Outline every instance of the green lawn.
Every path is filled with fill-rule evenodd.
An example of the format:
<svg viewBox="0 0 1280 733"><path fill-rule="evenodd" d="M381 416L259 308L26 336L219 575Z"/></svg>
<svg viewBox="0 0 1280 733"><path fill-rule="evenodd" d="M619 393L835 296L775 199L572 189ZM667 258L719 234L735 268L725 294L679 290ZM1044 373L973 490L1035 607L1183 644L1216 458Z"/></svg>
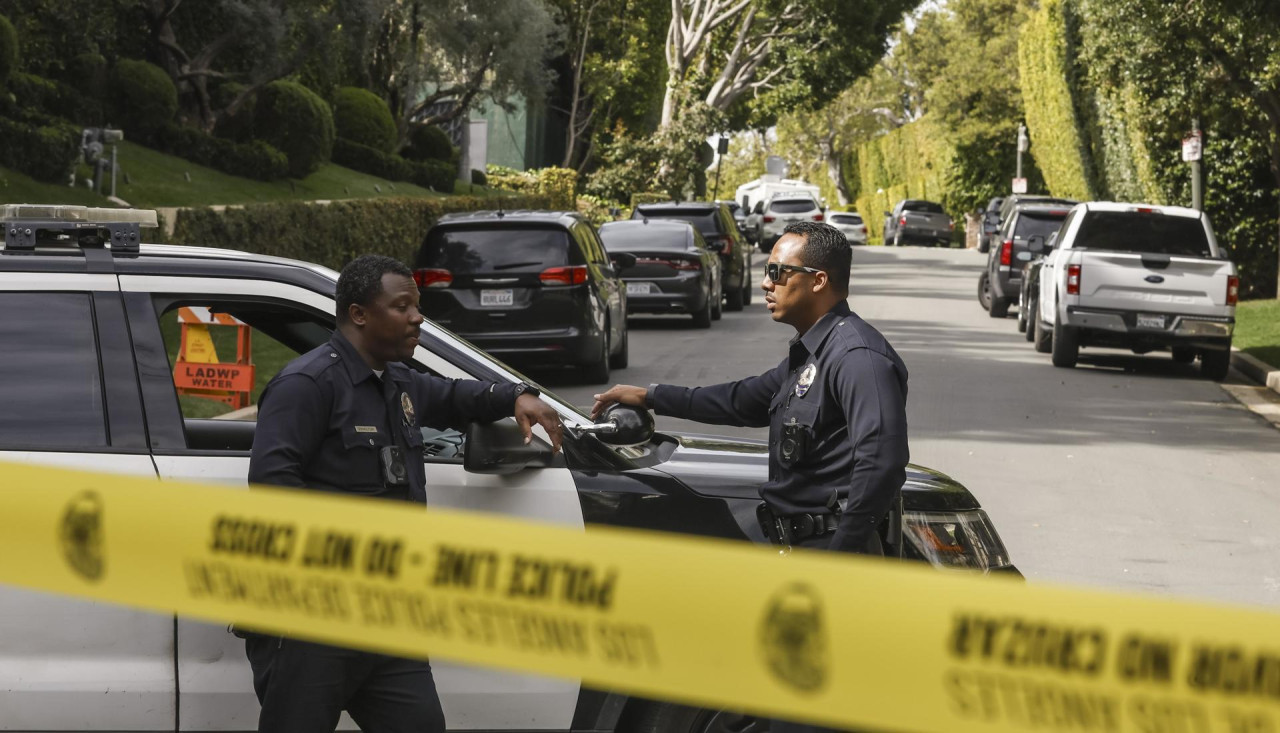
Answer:
<svg viewBox="0 0 1280 733"><path fill-rule="evenodd" d="M106 198L93 193L88 188L38 182L21 173L0 167L0 204L13 203L48 204L65 204L103 207L112 205Z"/></svg>
<svg viewBox="0 0 1280 733"><path fill-rule="evenodd" d="M1280 368L1280 300L1257 300L1241 302L1237 305L1236 316L1237 322L1232 345L1273 366Z"/></svg>

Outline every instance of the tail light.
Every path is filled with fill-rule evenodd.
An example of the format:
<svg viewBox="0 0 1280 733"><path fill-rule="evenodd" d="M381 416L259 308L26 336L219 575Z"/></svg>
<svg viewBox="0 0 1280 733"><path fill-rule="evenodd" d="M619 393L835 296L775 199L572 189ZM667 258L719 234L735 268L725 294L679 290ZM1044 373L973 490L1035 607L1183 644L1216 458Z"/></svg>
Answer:
<svg viewBox="0 0 1280 733"><path fill-rule="evenodd" d="M907 222L907 218L903 215L899 220L898 224L900 225L898 226L905 226Z"/></svg>
<svg viewBox="0 0 1280 733"><path fill-rule="evenodd" d="M732 235L722 234L720 235L714 235L705 237L710 248L717 250L721 253L727 255L731 254L733 250L734 242ZM765 221L771 221L771 217L766 217Z"/></svg>
<svg viewBox="0 0 1280 733"><path fill-rule="evenodd" d="M539 278L543 285L576 285L585 283L587 279L587 266L581 266L558 267L548 268L540 273Z"/></svg>
<svg viewBox="0 0 1280 733"><path fill-rule="evenodd" d="M1236 276L1229 276L1227 281L1226 298L1226 305L1236 306L1238 300L1239 278Z"/></svg>
<svg viewBox="0 0 1280 733"><path fill-rule="evenodd" d="M954 227L955 225L954 220L949 219L948 222L948 228L950 231L954 231Z"/></svg>
<svg viewBox="0 0 1280 733"><path fill-rule="evenodd" d="M824 220L824 216L822 213L818 213L820 214L817 214L812 217L813 221L817 221L820 222Z"/></svg>
<svg viewBox="0 0 1280 733"><path fill-rule="evenodd" d="M861 230L863 234L867 234L868 232L868 227L864 224L861 228Z"/></svg>
<svg viewBox="0 0 1280 733"><path fill-rule="evenodd" d="M450 286L452 282L452 275L449 270L441 269L418 269L413 271L413 277L415 282L419 288L445 288Z"/></svg>
<svg viewBox="0 0 1280 733"><path fill-rule="evenodd" d="M775 221L777 217L765 215L762 219L764 223L771 223Z"/></svg>
<svg viewBox="0 0 1280 733"><path fill-rule="evenodd" d="M1079 295L1081 282L1081 265L1068 265L1067 272L1066 291L1068 295Z"/></svg>
<svg viewBox="0 0 1280 733"><path fill-rule="evenodd" d="M1012 263L1012 258L1013 240L1005 240L1002 244L1000 254L1000 265L1005 266L1010 266Z"/></svg>

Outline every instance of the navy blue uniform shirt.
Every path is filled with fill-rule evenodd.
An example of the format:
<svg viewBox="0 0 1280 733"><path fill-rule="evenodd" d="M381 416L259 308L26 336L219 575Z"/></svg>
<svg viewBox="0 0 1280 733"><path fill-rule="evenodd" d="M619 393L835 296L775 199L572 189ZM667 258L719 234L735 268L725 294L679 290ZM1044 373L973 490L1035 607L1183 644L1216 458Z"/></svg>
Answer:
<svg viewBox="0 0 1280 733"><path fill-rule="evenodd" d="M908 369L883 336L849 309L847 303L839 303L804 334L790 340L788 357L767 373L738 381L706 387L655 386L652 398L656 413L708 423L769 428L769 480L761 489L762 498L777 515L828 512L837 497L845 507L830 549L863 551L904 483L908 452L906 411ZM783 455L784 436L803 434L789 457Z"/></svg>
<svg viewBox="0 0 1280 733"><path fill-rule="evenodd" d="M273 378L261 396L249 471L249 483L313 489L426 503L421 427L464 429L469 421L488 422L513 415L516 385L443 378L417 372L402 363L388 363L380 380L342 333L335 331L329 342L293 360ZM381 448L394 445L401 447L408 472L408 486L387 485L380 456Z"/></svg>

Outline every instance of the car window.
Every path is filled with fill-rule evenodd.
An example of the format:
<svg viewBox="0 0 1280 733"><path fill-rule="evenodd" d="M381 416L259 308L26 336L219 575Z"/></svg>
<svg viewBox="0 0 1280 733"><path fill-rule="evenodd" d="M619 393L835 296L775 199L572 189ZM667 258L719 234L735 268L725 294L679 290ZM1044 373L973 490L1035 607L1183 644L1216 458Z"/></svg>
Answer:
<svg viewBox="0 0 1280 733"><path fill-rule="evenodd" d="M1072 248L1086 248L1150 254L1160 254L1199 257L1211 257L1210 247L1203 224L1196 218L1151 213L1118 211L1090 211L1085 216L1072 244Z"/></svg>
<svg viewBox="0 0 1280 733"><path fill-rule="evenodd" d="M688 222L705 235L716 235L720 233L721 227L717 220L718 209L676 208L645 208L642 212L643 216L653 219L674 219Z"/></svg>
<svg viewBox="0 0 1280 733"><path fill-rule="evenodd" d="M574 227L575 237L579 243L579 247L583 250L588 260L596 264L607 265L608 259L601 242L592 227L586 224L579 224Z"/></svg>
<svg viewBox="0 0 1280 733"><path fill-rule="evenodd" d="M0 360L0 401L5 407L0 413L0 446L52 450L82 449L108 446L98 352L95 333L91 295L87 293L28 293L0 292L0 341L10 356Z"/></svg>
<svg viewBox="0 0 1280 733"><path fill-rule="evenodd" d="M632 251L648 249L687 249L689 240L690 228L682 226L656 226L652 224L622 225L607 226L601 229L600 234L608 251ZM705 242L697 231L692 232L705 247Z"/></svg>
<svg viewBox="0 0 1280 733"><path fill-rule="evenodd" d="M781 199L770 202L769 209L771 213L800 213L812 211L818 208L815 202L809 199Z"/></svg>
<svg viewBox="0 0 1280 733"><path fill-rule="evenodd" d="M586 264L578 246L571 246L569 235L563 228L480 228L438 227L430 231L419 254L416 266L421 268L442 269L457 274L540 272L550 267Z"/></svg>
<svg viewBox="0 0 1280 733"><path fill-rule="evenodd" d="M944 213L943 209L941 205L933 202L923 201L912 201L904 203L903 207L903 211L911 211L929 213L936 213L940 214Z"/></svg>
<svg viewBox="0 0 1280 733"><path fill-rule="evenodd" d="M1017 219L1015 234L1016 239L1026 240L1034 236L1041 236L1046 238L1059 229L1065 217L1065 213L1059 214L1048 214L1024 212Z"/></svg>
<svg viewBox="0 0 1280 733"><path fill-rule="evenodd" d="M852 214L833 214L830 219L832 224L840 224L861 225L863 222L860 216Z"/></svg>

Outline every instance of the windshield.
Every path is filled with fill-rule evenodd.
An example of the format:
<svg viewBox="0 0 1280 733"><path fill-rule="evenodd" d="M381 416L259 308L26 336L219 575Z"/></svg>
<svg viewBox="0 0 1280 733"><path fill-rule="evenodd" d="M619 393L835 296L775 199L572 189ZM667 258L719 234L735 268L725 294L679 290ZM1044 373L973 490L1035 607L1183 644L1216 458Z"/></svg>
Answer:
<svg viewBox="0 0 1280 733"><path fill-rule="evenodd" d="M811 211L817 208L816 202L808 199L790 199L786 200L776 200L770 203L769 208L772 213L801 213Z"/></svg>
<svg viewBox="0 0 1280 733"><path fill-rule="evenodd" d="M570 247L569 238L564 230L556 228L507 228L493 229L471 228L444 228L436 227L429 233L418 258L417 267L443 269L455 274L502 272L539 272L548 268L581 263L579 254L576 247Z"/></svg>
<svg viewBox="0 0 1280 733"><path fill-rule="evenodd" d="M1142 212L1108 211L1093 211L1087 213L1073 242L1072 247L1152 254L1159 254L1196 257L1212 257L1204 225L1197 218Z"/></svg>
<svg viewBox="0 0 1280 733"><path fill-rule="evenodd" d="M836 224L844 224L859 225L863 223L860 216L849 214L836 214L831 216L831 223Z"/></svg>
<svg viewBox="0 0 1280 733"><path fill-rule="evenodd" d="M941 205L933 202L923 201L909 201L903 204L903 210L908 211L928 213L936 213L940 214L944 213L943 209Z"/></svg>
<svg viewBox="0 0 1280 733"><path fill-rule="evenodd" d="M1038 214L1024 213L1019 217L1014 236L1021 240L1027 240L1034 236L1040 236L1047 240L1050 235L1059 229L1066 216L1065 212L1061 214Z"/></svg>
<svg viewBox="0 0 1280 733"><path fill-rule="evenodd" d="M645 208L638 214L651 219L672 219L685 221L691 224L701 233L705 236L710 235L714 236L720 234L718 228L714 209L696 209L692 208L678 209L674 208L660 209Z"/></svg>

